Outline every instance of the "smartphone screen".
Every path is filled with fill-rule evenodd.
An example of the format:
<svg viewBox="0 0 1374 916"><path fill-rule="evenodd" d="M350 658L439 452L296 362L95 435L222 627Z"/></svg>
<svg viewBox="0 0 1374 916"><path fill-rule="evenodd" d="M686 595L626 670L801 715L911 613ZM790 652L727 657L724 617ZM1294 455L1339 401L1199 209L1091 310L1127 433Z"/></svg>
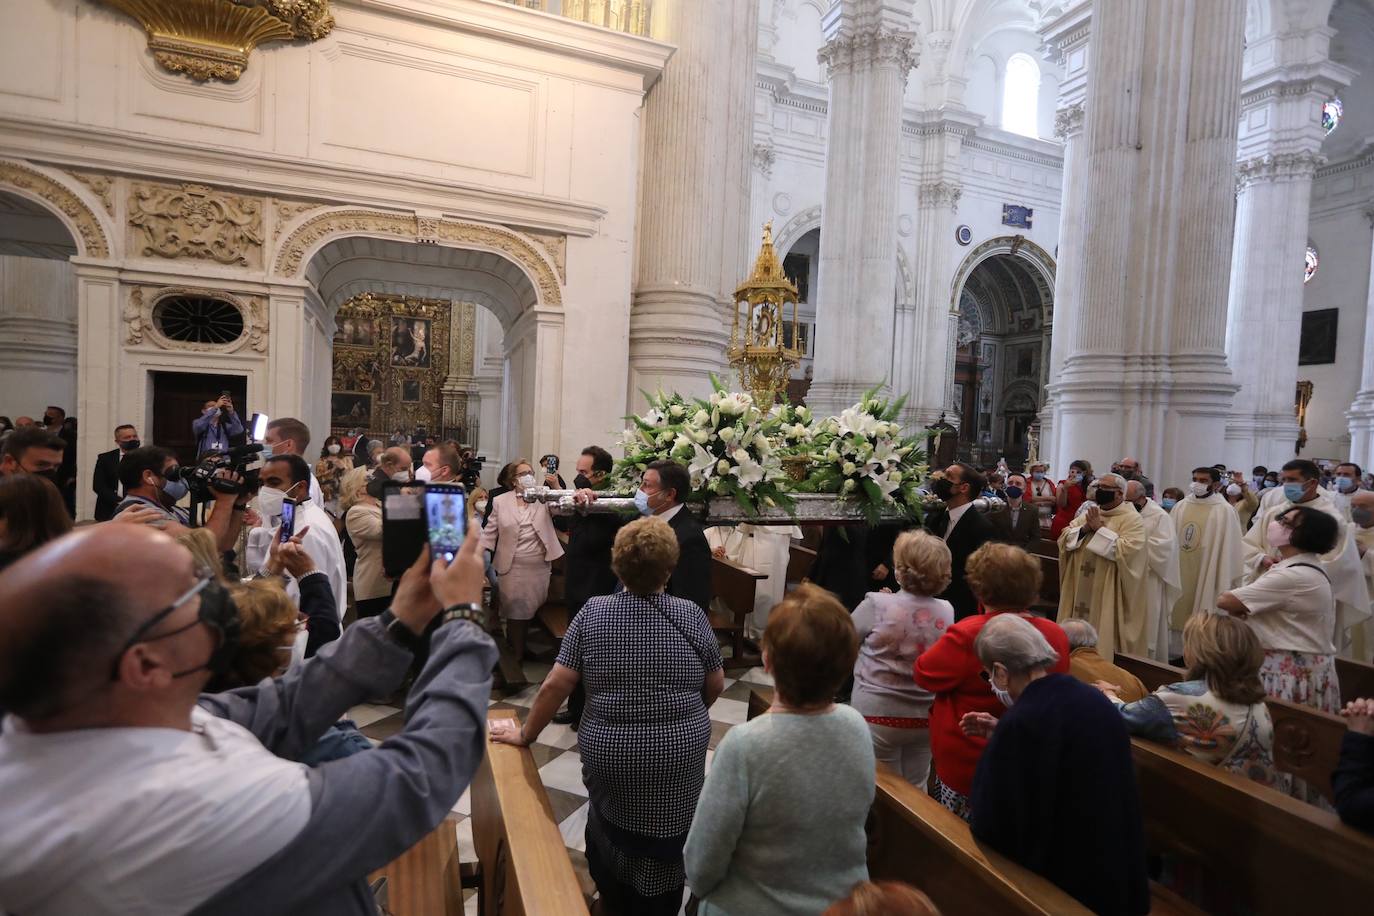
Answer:
<svg viewBox="0 0 1374 916"><path fill-rule="evenodd" d="M261 442L265 436L270 418L266 414L254 413L251 419L249 434L250 439L257 442Z"/></svg>
<svg viewBox="0 0 1374 916"><path fill-rule="evenodd" d="M462 544L466 533L466 495L461 485L449 484L430 484L425 491L426 522L431 555L435 557L443 556L446 561L452 561Z"/></svg>
<svg viewBox="0 0 1374 916"><path fill-rule="evenodd" d="M556 475L559 467L559 462L557 456L550 456L546 465L548 473L552 475Z"/></svg>
<svg viewBox="0 0 1374 916"><path fill-rule="evenodd" d="M294 516L296 508L296 504L293 500L287 499L283 499L281 521L279 532L279 541L282 543L289 541L294 534Z"/></svg>
<svg viewBox="0 0 1374 916"><path fill-rule="evenodd" d="M424 494L426 486L387 480L382 491L383 528L382 537L384 575L390 578L398 578L415 563L426 542Z"/></svg>

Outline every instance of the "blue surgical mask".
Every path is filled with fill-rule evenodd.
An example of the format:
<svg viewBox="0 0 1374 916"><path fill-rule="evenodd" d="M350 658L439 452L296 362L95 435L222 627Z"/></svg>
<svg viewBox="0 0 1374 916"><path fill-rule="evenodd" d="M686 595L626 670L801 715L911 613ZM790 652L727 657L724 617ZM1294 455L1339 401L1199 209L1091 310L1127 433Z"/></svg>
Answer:
<svg viewBox="0 0 1374 916"><path fill-rule="evenodd" d="M174 501L178 501L187 495L188 489L186 483L180 480L169 480L163 484L162 489L165 494Z"/></svg>
<svg viewBox="0 0 1374 916"><path fill-rule="evenodd" d="M260 453L260 460L265 461L273 457L274 454L272 445L265 442L262 445L262 450Z"/></svg>
<svg viewBox="0 0 1374 916"><path fill-rule="evenodd" d="M1162 507L1166 510L1171 510L1177 503L1177 499L1165 497L1161 501Z"/></svg>
<svg viewBox="0 0 1374 916"><path fill-rule="evenodd" d="M1305 489L1305 485L1301 483L1285 483L1283 486L1284 497L1291 502L1297 502L1302 499Z"/></svg>
<svg viewBox="0 0 1374 916"><path fill-rule="evenodd" d="M649 516L653 514L652 510L649 503L649 495L641 489L636 491L634 498L635 505L641 516Z"/></svg>
<svg viewBox="0 0 1374 916"><path fill-rule="evenodd" d="M1045 477L1044 472L1036 471L1032 473L1032 478L1036 481L1042 481Z"/></svg>
<svg viewBox="0 0 1374 916"><path fill-rule="evenodd" d="M1356 488L1356 481L1350 478L1340 477L1335 480L1337 490L1342 493L1346 493L1353 492Z"/></svg>

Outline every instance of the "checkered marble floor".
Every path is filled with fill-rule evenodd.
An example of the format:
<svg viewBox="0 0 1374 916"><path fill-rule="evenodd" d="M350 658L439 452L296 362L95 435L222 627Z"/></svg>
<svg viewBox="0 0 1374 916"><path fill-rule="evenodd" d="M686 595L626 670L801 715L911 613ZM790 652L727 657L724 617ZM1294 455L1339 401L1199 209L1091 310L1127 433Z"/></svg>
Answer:
<svg viewBox="0 0 1374 916"><path fill-rule="evenodd" d="M583 783L576 733L568 726L549 724L530 749L576 872L586 889L593 887L586 864L584 835L589 795ZM705 765L709 771L715 749L729 729L746 721L749 692L755 686L772 686L772 678L761 668L735 670L736 677L727 676L723 693L711 708L712 735ZM400 731L404 724L401 708L382 705L363 705L352 708L350 715L367 737L377 743ZM495 688L488 708L515 710L522 719L526 716L541 683L551 669L551 665L530 661L522 666L531 686L509 696L501 696ZM472 830L470 796L466 791L452 810L457 820L458 849L462 861L476 861ZM475 892L467 892L466 912L476 914Z"/></svg>

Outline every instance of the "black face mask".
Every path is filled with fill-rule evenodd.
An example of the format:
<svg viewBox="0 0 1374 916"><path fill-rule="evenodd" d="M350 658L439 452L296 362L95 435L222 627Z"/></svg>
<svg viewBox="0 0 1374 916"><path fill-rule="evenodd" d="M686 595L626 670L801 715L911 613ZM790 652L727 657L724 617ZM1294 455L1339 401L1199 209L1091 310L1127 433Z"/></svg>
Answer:
<svg viewBox="0 0 1374 916"><path fill-rule="evenodd" d="M148 642L172 637L198 625L205 625L216 633L218 640L205 664L172 674L176 677L182 677L207 669L213 676L220 677L228 672L238 651L240 626L238 610L226 588L207 573L192 589L149 619L138 628L115 657L112 679L117 681L119 663L126 651L139 642ZM197 594L201 597L196 621L185 626L149 639L143 635Z"/></svg>
<svg viewBox="0 0 1374 916"><path fill-rule="evenodd" d="M131 451L141 447L141 441L136 438L119 443L119 448L124 451Z"/></svg>
<svg viewBox="0 0 1374 916"><path fill-rule="evenodd" d="M1100 489L1096 491L1094 498L1096 503L1100 506L1105 506L1109 505L1115 501L1117 497L1117 493Z"/></svg>
<svg viewBox="0 0 1374 916"><path fill-rule="evenodd" d="M951 481L945 478L935 479L932 485L932 491L941 501L947 501L953 497L953 485Z"/></svg>
<svg viewBox="0 0 1374 916"><path fill-rule="evenodd" d="M47 469L47 470L31 472L31 475L49 480L51 482L56 486L58 481L58 469Z"/></svg>
<svg viewBox="0 0 1374 916"><path fill-rule="evenodd" d="M591 489L594 485L584 474L577 474L574 479L574 487L578 489Z"/></svg>

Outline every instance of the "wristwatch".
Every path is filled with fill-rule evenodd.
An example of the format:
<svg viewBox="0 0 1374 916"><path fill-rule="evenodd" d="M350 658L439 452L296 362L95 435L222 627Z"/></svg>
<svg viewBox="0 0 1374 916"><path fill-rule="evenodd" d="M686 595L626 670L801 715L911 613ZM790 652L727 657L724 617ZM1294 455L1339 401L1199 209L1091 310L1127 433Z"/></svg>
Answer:
<svg viewBox="0 0 1374 916"><path fill-rule="evenodd" d="M480 628L485 628L486 617L484 609L479 603L468 602L454 604L444 608L441 614L441 626L453 621L464 620L471 622Z"/></svg>
<svg viewBox="0 0 1374 916"><path fill-rule="evenodd" d="M393 642L413 653L420 651L424 644L424 637L416 633L388 609L384 611L379 615L387 635Z"/></svg>

